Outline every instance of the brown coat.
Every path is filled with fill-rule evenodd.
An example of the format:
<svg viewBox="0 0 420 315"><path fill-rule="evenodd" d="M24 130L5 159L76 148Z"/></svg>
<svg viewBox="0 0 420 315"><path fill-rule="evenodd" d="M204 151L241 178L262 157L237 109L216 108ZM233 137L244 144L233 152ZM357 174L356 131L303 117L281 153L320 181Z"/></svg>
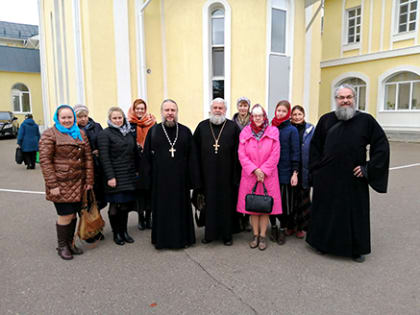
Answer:
<svg viewBox="0 0 420 315"><path fill-rule="evenodd" d="M40 164L45 182L46 190L46 199L58 203L65 203L80 202L84 189L85 184L93 185L94 177L93 162L90 145L84 132L81 131L83 141L73 139L72 137L59 131L55 127L51 127L42 134L39 144L39 148ZM49 191L55 187L60 187L60 194L54 197Z"/></svg>

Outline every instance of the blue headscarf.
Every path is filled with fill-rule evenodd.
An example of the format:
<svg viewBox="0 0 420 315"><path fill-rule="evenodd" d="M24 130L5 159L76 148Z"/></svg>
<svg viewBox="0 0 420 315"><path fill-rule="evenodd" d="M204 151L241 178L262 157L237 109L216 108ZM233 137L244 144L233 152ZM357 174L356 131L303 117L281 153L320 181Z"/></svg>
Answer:
<svg viewBox="0 0 420 315"><path fill-rule="evenodd" d="M55 123L55 127L61 132L69 135L74 139L78 139L82 141L83 141L80 131L79 127L77 125L76 116L74 111L73 108L68 105L60 105L57 109L54 115L53 119ZM67 128L61 125L58 119L58 113L61 108L68 108L72 111L74 118L74 122L72 126L73 127Z"/></svg>

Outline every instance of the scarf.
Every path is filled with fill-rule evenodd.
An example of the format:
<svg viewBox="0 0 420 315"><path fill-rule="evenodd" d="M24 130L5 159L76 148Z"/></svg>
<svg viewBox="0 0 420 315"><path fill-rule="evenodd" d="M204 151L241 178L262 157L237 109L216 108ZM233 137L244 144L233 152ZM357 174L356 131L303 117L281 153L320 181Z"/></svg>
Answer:
<svg viewBox="0 0 420 315"><path fill-rule="evenodd" d="M253 136L259 141L262 137L263 136L265 131L269 124L268 119L263 122L264 123L260 126L260 130L257 132L252 128L252 124L251 123L251 128Z"/></svg>
<svg viewBox="0 0 420 315"><path fill-rule="evenodd" d="M108 120L107 122L109 127L114 128L119 130L123 136L125 136L131 132L131 127L130 125L124 117L124 122L122 126L118 126L112 123L111 120Z"/></svg>
<svg viewBox="0 0 420 315"><path fill-rule="evenodd" d="M60 105L56 110L54 116L53 121L54 119L56 129L60 131L60 132L64 134L68 134L70 136L74 139L78 139L81 141L83 141L80 131L79 127L77 125L76 115L75 114L73 108L68 105ZM69 128L67 128L60 124L58 117L58 113L61 108L67 108L71 109L72 112L74 117L74 121L73 125Z"/></svg>
<svg viewBox="0 0 420 315"><path fill-rule="evenodd" d="M251 123L250 125L254 135L259 134L262 130L264 134L264 131L269 123L266 113L263 107L260 108L262 109L264 116L264 120L262 124L258 127L255 123L254 118L253 120L252 114L250 118ZM254 107L256 106L255 104ZM252 110L251 111L252 113Z"/></svg>
<svg viewBox="0 0 420 315"><path fill-rule="evenodd" d="M291 111L290 107L285 117L278 119L276 116L276 114L277 108L281 105L277 105L275 110L275 114L274 118L273 118L271 123L272 125L277 127L282 123L287 120L290 119Z"/></svg>
<svg viewBox="0 0 420 315"><path fill-rule="evenodd" d="M150 128L154 126L156 123L156 118L151 114L145 113L142 118L137 118L132 105L132 107L130 107L127 115L130 122L136 124L136 135L137 133L136 139L137 143L143 147L144 145L145 139ZM147 109L146 104L144 104L146 109Z"/></svg>

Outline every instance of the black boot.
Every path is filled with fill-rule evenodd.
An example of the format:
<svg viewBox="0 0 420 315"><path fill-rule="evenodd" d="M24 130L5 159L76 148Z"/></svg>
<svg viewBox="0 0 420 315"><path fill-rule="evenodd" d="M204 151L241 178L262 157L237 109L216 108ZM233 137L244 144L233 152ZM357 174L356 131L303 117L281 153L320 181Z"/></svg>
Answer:
<svg viewBox="0 0 420 315"><path fill-rule="evenodd" d="M276 242L278 239L279 235L279 231L276 225L272 225L271 228L270 240L274 242Z"/></svg>
<svg viewBox="0 0 420 315"><path fill-rule="evenodd" d="M141 229L141 231L146 229L146 223L145 219L144 212L143 210L138 210L138 224L137 226L140 231Z"/></svg>
<svg viewBox="0 0 420 315"><path fill-rule="evenodd" d="M73 259L73 256L68 246L67 239L70 227L70 223L69 225L62 225L56 224L57 236L58 243L57 252L60 257L65 260L69 260Z"/></svg>
<svg viewBox="0 0 420 315"><path fill-rule="evenodd" d="M120 224L121 230L121 234L126 243L134 243L134 239L128 234L127 230L128 220L128 216L129 212L127 211L120 211L121 221L121 226Z"/></svg>
<svg viewBox="0 0 420 315"><path fill-rule="evenodd" d="M152 218L151 211L152 210L148 209L145 211L146 213L145 219L146 229L152 229Z"/></svg>
<svg viewBox="0 0 420 315"><path fill-rule="evenodd" d="M83 254L83 250L77 247L76 246L74 240L74 236L76 228L77 220L75 217L71 222L69 226L70 226L68 233L68 237L67 239L68 245L70 250L73 255L79 255Z"/></svg>
<svg viewBox="0 0 420 315"><path fill-rule="evenodd" d="M123 238L120 234L119 221L119 216L118 212L117 215L112 215L108 213L109 219L113 234L113 239L116 245L124 245L125 243L124 239Z"/></svg>

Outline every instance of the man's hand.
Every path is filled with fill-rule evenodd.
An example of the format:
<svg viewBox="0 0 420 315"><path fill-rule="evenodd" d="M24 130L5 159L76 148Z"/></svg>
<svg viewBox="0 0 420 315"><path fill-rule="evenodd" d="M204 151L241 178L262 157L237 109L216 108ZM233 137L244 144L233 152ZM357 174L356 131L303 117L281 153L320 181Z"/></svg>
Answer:
<svg viewBox="0 0 420 315"><path fill-rule="evenodd" d="M108 186L113 187L113 188L116 187L117 183L116 178L113 178L107 181Z"/></svg>
<svg viewBox="0 0 420 315"><path fill-rule="evenodd" d="M363 173L361 167L362 166L358 166L354 168L353 171L354 176L359 177L359 178L363 177Z"/></svg>

